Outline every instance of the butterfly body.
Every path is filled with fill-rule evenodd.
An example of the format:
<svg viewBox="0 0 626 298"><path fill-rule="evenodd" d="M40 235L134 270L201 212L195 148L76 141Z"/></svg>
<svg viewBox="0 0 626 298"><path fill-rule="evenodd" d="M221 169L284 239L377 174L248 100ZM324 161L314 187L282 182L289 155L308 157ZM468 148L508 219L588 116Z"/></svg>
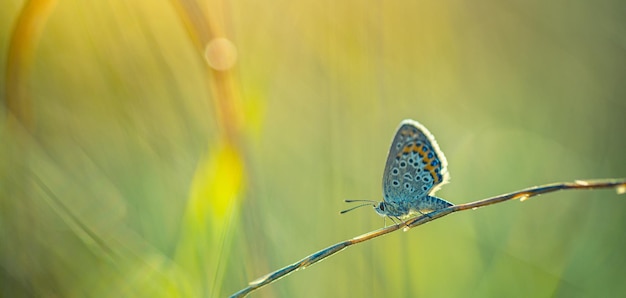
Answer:
<svg viewBox="0 0 626 298"><path fill-rule="evenodd" d="M440 149L432 134L422 125L416 121L408 119L401 122L392 141L383 175L383 201L373 206L378 215L399 218L406 218L416 213L426 213L452 206L452 203L434 196L433 195L441 186L449 181L449 175L447 169L447 162L443 153Z"/></svg>
<svg viewBox="0 0 626 298"><path fill-rule="evenodd" d="M391 203L387 203L383 201L374 206L375 211L382 216L389 216L402 219L408 218L415 214L423 214L449 207L455 205L445 200L432 196L427 196L408 202L399 204Z"/></svg>

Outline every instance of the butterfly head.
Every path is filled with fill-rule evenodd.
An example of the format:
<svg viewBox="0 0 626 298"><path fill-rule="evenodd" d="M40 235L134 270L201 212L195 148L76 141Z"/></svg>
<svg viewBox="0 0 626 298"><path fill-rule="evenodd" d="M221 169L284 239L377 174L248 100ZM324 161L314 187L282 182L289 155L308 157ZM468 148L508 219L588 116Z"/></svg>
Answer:
<svg viewBox="0 0 626 298"><path fill-rule="evenodd" d="M387 204L383 201L382 201L377 204L373 206L376 213L384 217L389 215L389 205Z"/></svg>

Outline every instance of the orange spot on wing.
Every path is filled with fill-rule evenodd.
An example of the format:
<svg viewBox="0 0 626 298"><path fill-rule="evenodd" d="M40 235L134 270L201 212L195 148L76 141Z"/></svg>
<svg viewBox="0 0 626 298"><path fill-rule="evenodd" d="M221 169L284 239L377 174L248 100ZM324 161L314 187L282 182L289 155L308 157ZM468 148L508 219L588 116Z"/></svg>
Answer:
<svg viewBox="0 0 626 298"><path fill-rule="evenodd" d="M435 171L438 166L431 166L429 161L424 168L426 170L430 173L434 180L434 184L440 183L439 178L437 174L436 171Z"/></svg>
<svg viewBox="0 0 626 298"><path fill-rule="evenodd" d="M423 151L423 147L421 148L420 149L420 153L424 156L422 160L425 164L424 169L428 171L434 179L434 183L436 184L440 182L440 180L435 170L441 166L438 165L432 166L431 163L435 158L433 155L433 158L428 158L428 154L427 153Z"/></svg>
<svg viewBox="0 0 626 298"><path fill-rule="evenodd" d="M419 153L426 158L427 156L425 152L423 150L424 146L421 146L417 149L419 149Z"/></svg>

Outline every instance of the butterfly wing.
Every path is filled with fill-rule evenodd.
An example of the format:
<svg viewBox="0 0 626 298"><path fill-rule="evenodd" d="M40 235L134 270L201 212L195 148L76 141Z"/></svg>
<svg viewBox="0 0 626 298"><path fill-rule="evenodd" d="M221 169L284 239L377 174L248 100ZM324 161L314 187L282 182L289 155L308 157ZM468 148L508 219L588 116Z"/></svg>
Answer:
<svg viewBox="0 0 626 298"><path fill-rule="evenodd" d="M432 134L422 125L416 121L408 119L401 122L393 139L387 159L383 177L383 194L385 202L399 204L405 201L416 200L430 194L434 194L443 184L449 182L449 175L447 171L447 162L443 153L440 149Z"/></svg>

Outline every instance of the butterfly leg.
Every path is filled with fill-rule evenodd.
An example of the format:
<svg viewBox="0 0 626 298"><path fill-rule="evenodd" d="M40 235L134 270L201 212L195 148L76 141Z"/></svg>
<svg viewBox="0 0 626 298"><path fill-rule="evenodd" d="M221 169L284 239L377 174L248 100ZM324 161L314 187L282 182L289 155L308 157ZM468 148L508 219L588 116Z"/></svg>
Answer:
<svg viewBox="0 0 626 298"><path fill-rule="evenodd" d="M398 217L396 217L397 219L403 223L406 228L411 228L405 223L408 221L404 221Z"/></svg>
<svg viewBox="0 0 626 298"><path fill-rule="evenodd" d="M430 211L429 213L424 213L419 210L416 210L423 216L427 216L425 217L431 218L430 213L429 215Z"/></svg>
<svg viewBox="0 0 626 298"><path fill-rule="evenodd" d="M395 225L399 225L398 224L394 219L392 216L386 216L389 218L393 221Z"/></svg>
<svg viewBox="0 0 626 298"><path fill-rule="evenodd" d="M409 226L401 219L397 216L387 216L397 225L399 225L399 223L394 220L394 217L400 222L404 224L407 228Z"/></svg>

